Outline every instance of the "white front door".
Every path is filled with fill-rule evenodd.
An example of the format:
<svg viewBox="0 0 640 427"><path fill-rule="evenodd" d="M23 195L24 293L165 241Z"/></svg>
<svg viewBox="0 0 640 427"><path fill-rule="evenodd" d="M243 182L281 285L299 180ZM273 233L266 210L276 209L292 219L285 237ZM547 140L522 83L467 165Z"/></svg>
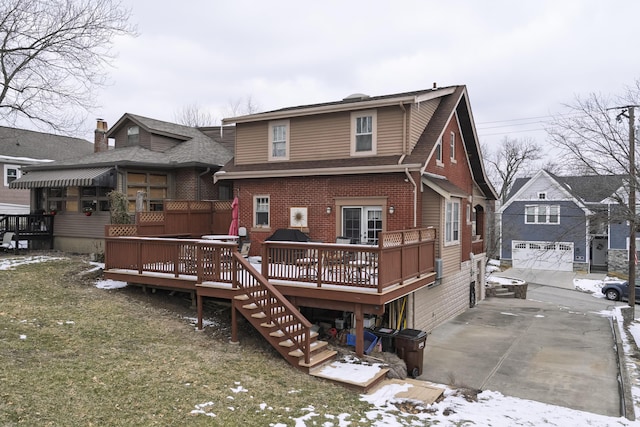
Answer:
<svg viewBox="0 0 640 427"><path fill-rule="evenodd" d="M352 243L369 244L374 245L378 243L378 234L382 229L382 206L365 206L357 207L342 207L342 236L350 238Z"/></svg>

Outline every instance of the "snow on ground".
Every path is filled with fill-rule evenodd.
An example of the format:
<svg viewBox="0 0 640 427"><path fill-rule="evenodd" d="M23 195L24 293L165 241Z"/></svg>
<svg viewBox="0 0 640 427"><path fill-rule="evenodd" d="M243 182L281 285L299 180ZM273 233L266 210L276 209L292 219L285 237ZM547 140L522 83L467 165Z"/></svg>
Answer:
<svg viewBox="0 0 640 427"><path fill-rule="evenodd" d="M15 256L17 257L1 258L0 261L0 270L12 270L19 266L24 265L37 263L58 260L62 260L67 258L63 257L36 256Z"/></svg>
<svg viewBox="0 0 640 427"><path fill-rule="evenodd" d="M426 422L441 426L475 425L480 426L534 426L538 425L553 426L565 426L570 425L611 427L616 426L640 426L640 422L630 421L621 417L609 417L538 402L505 396L498 392L486 390L478 394L477 401L468 400L458 391L445 385L432 384L445 390L444 399L431 405L425 405L420 402L411 402L421 411L411 416L401 411L394 405L401 402L394 397L398 392L406 390L413 385L407 383L403 385L391 384L383 386L371 394L361 395L360 399L371 404L371 409L366 415L367 419L357 420L351 419L351 414L339 413L335 414L317 413L311 404L304 408L306 415L293 420L296 426L318 425L327 426L348 426L354 423L367 423L377 427L419 425ZM379 366L356 363L352 360L334 363L329 373L334 377L349 379L368 377ZM0 270L9 270L21 265L64 259L57 257L37 256L39 257L20 257L0 259ZM574 282L576 289L598 295L603 282L586 279L581 279ZM216 403L211 402L195 404L190 414L217 417L212 410ZM126 283L106 280L96 280L96 286L105 289L116 289L127 285ZM638 318L629 328L632 338L636 343L640 343L640 323ZM633 390L636 414L640 414L640 387L635 386ZM612 311L602 313L614 317L622 329L622 317L619 311L619 306ZM627 355L627 365L633 378L638 378L637 367ZM256 406L257 411L269 410L278 402L263 402ZM622 335L626 355L631 354L634 350L626 335ZM234 387L229 390L234 393L251 391L237 381ZM272 427L284 427L282 423L272 423ZM227 404L223 403L227 409L234 409Z"/></svg>

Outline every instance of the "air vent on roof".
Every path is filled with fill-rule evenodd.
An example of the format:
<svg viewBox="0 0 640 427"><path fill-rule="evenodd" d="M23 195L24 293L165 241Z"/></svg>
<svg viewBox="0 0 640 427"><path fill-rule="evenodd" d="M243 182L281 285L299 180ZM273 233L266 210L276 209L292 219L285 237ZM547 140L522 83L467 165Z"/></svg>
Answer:
<svg viewBox="0 0 640 427"><path fill-rule="evenodd" d="M363 100L369 98L370 98L370 96L365 94L359 93L353 93L342 100L346 101Z"/></svg>

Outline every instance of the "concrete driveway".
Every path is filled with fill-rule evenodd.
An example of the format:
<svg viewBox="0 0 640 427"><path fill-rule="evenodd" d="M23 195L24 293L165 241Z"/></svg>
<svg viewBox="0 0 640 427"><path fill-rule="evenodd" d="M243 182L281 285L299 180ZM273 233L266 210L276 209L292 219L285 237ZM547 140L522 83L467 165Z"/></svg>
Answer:
<svg viewBox="0 0 640 427"><path fill-rule="evenodd" d="M528 300L490 298L480 302L476 306L435 329L427 338L421 379L440 383L502 392L502 394L615 417L621 416L617 356L610 318L599 315L597 311L610 308L611 302L566 289L529 285Z"/></svg>

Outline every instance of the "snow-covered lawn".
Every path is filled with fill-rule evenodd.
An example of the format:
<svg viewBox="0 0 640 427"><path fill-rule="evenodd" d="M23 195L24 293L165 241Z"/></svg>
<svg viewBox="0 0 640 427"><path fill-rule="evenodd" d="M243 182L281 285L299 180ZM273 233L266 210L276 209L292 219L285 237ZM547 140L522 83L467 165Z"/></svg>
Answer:
<svg viewBox="0 0 640 427"><path fill-rule="evenodd" d="M467 398L457 390L444 385L433 384L444 389L444 399L431 405L425 405L420 402L411 402L412 415L423 422L441 426L473 425L478 426L535 426L539 425L552 426L639 426L640 423L622 418L609 417L591 413L502 395L501 393L485 390L478 394L477 401ZM327 414L326 408L316 412L314 397L310 396L310 403L304 409L307 415L293 420L296 426L316 425L321 426L346 426L370 422L372 426L396 426L419 425L407 418L408 414L399 410L397 404L402 403L394 395L413 386L408 383L404 385L392 384L382 387L370 394L361 394L360 399L371 404L371 409L367 414L367 420L352 420L349 414L343 413ZM333 364L331 375L337 378L352 378L370 375L372 370L379 369L376 365L367 366L346 361ZM40 257L20 257L0 259L0 270L7 270L26 264L56 260L62 258ZM215 418L216 403L212 402L194 402L194 409L191 414ZM602 281L581 280L575 282L576 289L592 293L598 297ZM103 289L114 289L125 286L125 283L107 280L96 280L96 286ZM640 342L640 321L635 321L629 329L635 342ZM636 413L639 413L640 388L634 387L633 391ZM619 309L604 313L613 317L621 324L622 320ZM238 387L229 390L234 393L251 391L237 382ZM629 359L630 373L634 378L638 377L634 363ZM626 353L631 352L632 344L623 336ZM262 403L259 410L269 410L269 404ZM285 427L280 423L271 423L272 427ZM92 263L90 268L101 268L100 264Z"/></svg>

